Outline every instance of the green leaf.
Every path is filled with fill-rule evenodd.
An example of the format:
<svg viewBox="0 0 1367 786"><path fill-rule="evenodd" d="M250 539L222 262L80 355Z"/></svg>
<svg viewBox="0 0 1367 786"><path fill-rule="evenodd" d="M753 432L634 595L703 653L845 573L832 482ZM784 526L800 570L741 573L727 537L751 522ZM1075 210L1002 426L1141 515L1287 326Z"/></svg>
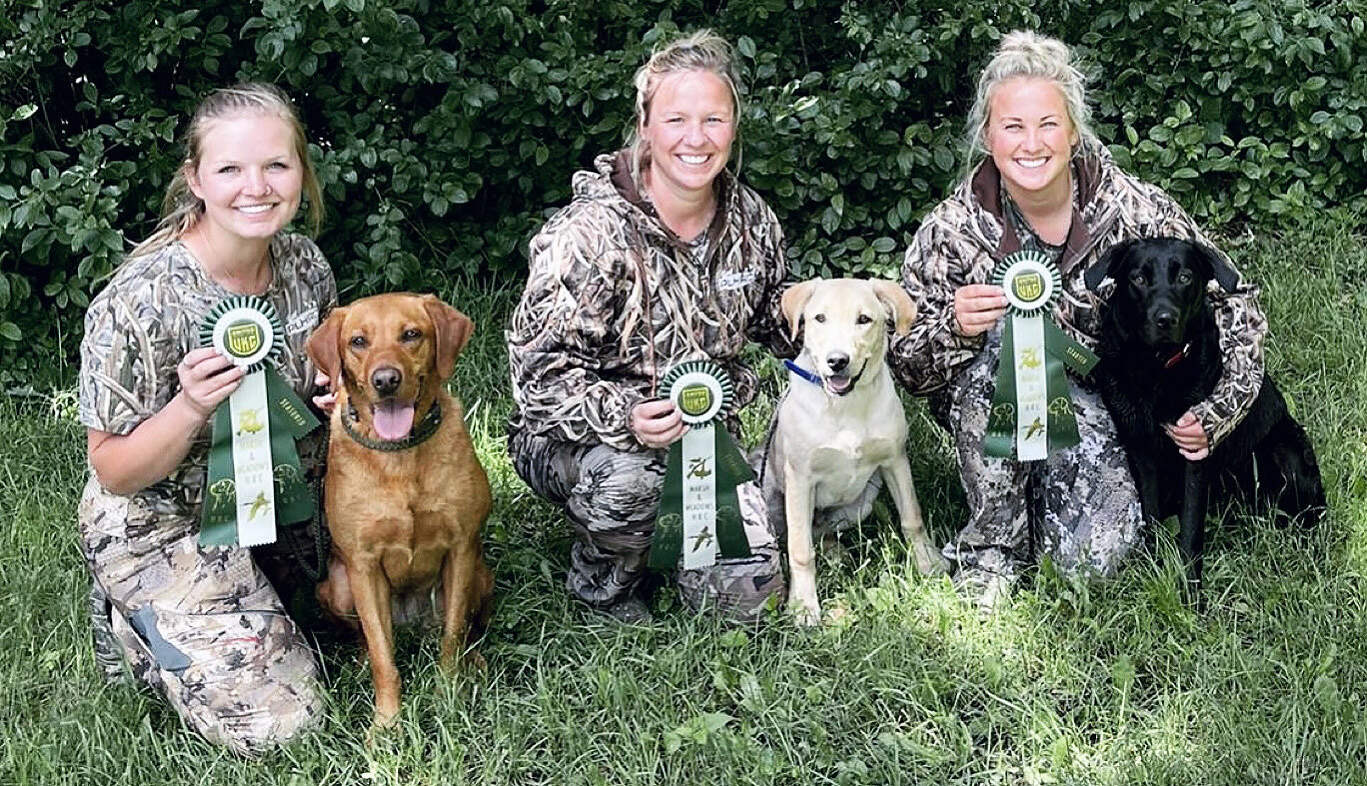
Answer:
<svg viewBox="0 0 1367 786"><path fill-rule="evenodd" d="M737 42L737 48L743 56L754 60L756 54L756 47L752 39L747 36L740 36Z"/></svg>
<svg viewBox="0 0 1367 786"><path fill-rule="evenodd" d="M19 342L23 337L23 333L17 325L12 322L6 321L0 323L0 335L9 340L15 342Z"/></svg>
<svg viewBox="0 0 1367 786"><path fill-rule="evenodd" d="M945 172L951 172L954 166L954 155L950 150L944 147L937 147L933 153L933 159L937 168Z"/></svg>
<svg viewBox="0 0 1367 786"><path fill-rule="evenodd" d="M1113 683L1121 692L1127 692L1136 680L1136 671L1134 663L1128 654L1121 654L1112 664L1110 669Z"/></svg>
<svg viewBox="0 0 1367 786"><path fill-rule="evenodd" d="M834 235L840 224L840 215L831 207L827 207L822 213L820 220L822 227L828 235Z"/></svg>

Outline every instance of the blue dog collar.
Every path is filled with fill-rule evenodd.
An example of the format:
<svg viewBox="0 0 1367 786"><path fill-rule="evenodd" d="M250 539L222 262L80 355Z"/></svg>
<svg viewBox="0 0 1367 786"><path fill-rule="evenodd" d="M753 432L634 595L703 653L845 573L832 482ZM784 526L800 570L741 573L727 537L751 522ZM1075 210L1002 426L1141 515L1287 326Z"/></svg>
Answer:
<svg viewBox="0 0 1367 786"><path fill-rule="evenodd" d="M784 366L790 371L809 382L818 385L823 385L820 376L799 366L790 359L783 359Z"/></svg>

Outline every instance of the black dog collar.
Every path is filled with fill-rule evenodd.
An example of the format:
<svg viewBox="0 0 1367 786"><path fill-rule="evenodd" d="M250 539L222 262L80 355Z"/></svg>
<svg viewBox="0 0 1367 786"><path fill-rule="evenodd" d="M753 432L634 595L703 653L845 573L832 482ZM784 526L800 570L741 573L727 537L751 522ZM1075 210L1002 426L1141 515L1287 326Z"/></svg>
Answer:
<svg viewBox="0 0 1367 786"><path fill-rule="evenodd" d="M373 440L359 433L352 425L352 421L359 421L359 416L354 407L348 404L348 414L341 419L345 432L356 442L366 448L386 452L397 452L420 445L436 433L442 421L442 415L439 402L434 401L423 419L419 422L408 436L398 440Z"/></svg>

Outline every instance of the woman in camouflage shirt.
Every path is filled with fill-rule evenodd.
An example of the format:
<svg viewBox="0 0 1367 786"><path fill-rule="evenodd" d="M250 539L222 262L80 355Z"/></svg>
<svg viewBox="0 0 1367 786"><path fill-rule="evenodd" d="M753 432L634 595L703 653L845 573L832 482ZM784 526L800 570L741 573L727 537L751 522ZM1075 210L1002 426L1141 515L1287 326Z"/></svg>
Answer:
<svg viewBox="0 0 1367 786"><path fill-rule="evenodd" d="M321 216L321 196L298 118L287 97L271 85L244 85L214 92L196 110L186 132L187 158L168 189L165 215L156 232L133 251L88 308L81 352L80 418L87 427L90 476L79 507L80 542L93 577L92 612L97 658L110 676L120 673L125 659L136 677L161 692L189 725L212 740L245 754L282 741L309 725L321 709L315 658L252 554L240 547L201 547L198 542L211 413L240 383L245 373L211 348L199 348L199 327L212 307L229 295L255 294L273 303L286 333L278 373L299 395L308 395L315 375L303 347L308 336L337 298L332 272L312 240L283 232L307 194L315 231ZM305 470L319 465L316 434L299 445Z"/></svg>
<svg viewBox="0 0 1367 786"><path fill-rule="evenodd" d="M1088 381L1070 377L1081 442L1038 463L984 457L982 445L995 378L1006 300L1000 287L985 283L999 260L1022 248L1039 250L1053 257L1062 273L1063 293L1051 316L1071 337L1092 348L1099 331L1102 298L1086 289L1082 274L1110 245L1134 237L1175 236L1211 245L1171 196L1120 171L1090 129L1082 76L1065 44L1033 33L1008 34L981 75L969 124L974 156L983 160L954 193L925 217L905 257L902 281L918 305L918 323L891 351L897 376L912 393L932 394L932 408L953 435L971 517L943 553L960 567L960 584L990 608L1032 553L1031 523L1040 547L1064 571L1110 573L1137 540L1141 514L1133 481L1109 414ZM1214 288L1209 293L1220 330L1225 373L1213 393L1172 425L1171 435L1185 456L1197 460L1237 425L1256 396L1263 370L1261 346L1266 326L1257 302L1257 287L1242 279L1233 293Z"/></svg>
<svg viewBox="0 0 1367 786"><path fill-rule="evenodd" d="M564 508L577 533L567 585L574 597L620 621L643 622L650 614L639 592L663 476L667 448L685 429L672 403L659 398L658 380L673 364L711 358L731 376L737 394L726 425L736 432L736 410L754 399L758 377L739 358L747 340L760 340L784 350L779 307L780 286L787 272L781 229L768 205L726 171L740 110L732 52L725 41L705 30L665 45L637 73L636 125L630 149L598 157L594 169L574 175L574 200L553 217L532 241L529 279L507 334L516 409L510 424L509 450L518 473L536 492ZM755 557L679 574L681 593L694 608L708 602L733 617L753 618L770 597L782 597L783 584L777 551L754 483L737 489Z"/></svg>

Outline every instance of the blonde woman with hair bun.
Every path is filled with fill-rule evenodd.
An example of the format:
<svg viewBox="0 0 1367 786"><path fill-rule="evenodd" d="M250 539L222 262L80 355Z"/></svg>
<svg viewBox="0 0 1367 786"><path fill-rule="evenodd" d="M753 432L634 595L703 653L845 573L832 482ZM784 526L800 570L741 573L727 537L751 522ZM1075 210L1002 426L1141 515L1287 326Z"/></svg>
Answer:
<svg viewBox="0 0 1367 786"><path fill-rule="evenodd" d="M316 231L322 215L321 194L297 112L285 94L270 84L246 84L214 91L197 106L184 133L185 156L165 194L162 219L149 237L135 247L87 309L81 355L79 416L86 429L89 476L78 511L81 547L92 576L90 603L96 660L109 679L128 671L162 695L193 730L240 753L252 753L288 740L312 723L321 710L316 661L280 597L300 588L311 598L313 579L297 571L299 559L315 564L313 524L280 525L276 544L252 549L198 545L212 413L241 383L245 373L212 348L200 347L199 328L211 308L232 295L257 295L273 304L285 332L276 372L306 401L317 381L304 342L338 297L332 271L312 240L286 230L307 199L310 230ZM319 431L298 444L305 475L322 472Z"/></svg>
<svg viewBox="0 0 1367 786"><path fill-rule="evenodd" d="M781 327L780 293L787 272L782 231L768 205L727 169L738 153L742 103L735 57L727 40L703 30L664 42L635 74L635 114L626 149L598 156L593 168L573 175L573 201L554 215L531 241L528 282L507 334L516 409L510 424L509 450L515 469L535 492L564 509L574 530L567 587L574 598L609 619L638 625L651 619L643 579L668 448L687 428L659 385L661 375L682 361L710 359L720 365L734 383L736 400L725 425L737 431L736 409L755 398L758 375L741 360L742 349L752 339L792 355ZM757 488L749 482L738 489L754 558L722 561L712 568L677 572L682 598L693 608L711 607L732 618L755 619L771 597L782 598L785 590L776 547Z"/></svg>
<svg viewBox="0 0 1367 786"><path fill-rule="evenodd" d="M903 284L918 304L918 322L908 337L894 343L890 353L895 372L909 392L931 396L932 411L953 436L970 519L942 551L958 568L958 585L987 609L1003 598L1016 575L1042 552L1067 574L1110 575L1139 539L1140 504L1112 419L1089 380L1068 376L1082 444L1053 452L1043 461L985 458L983 444L1007 306L1002 288L988 282L999 261L1018 250L1034 250L1051 257L1061 273L1063 291L1050 316L1071 338L1094 348L1101 323L1102 300L1085 286L1083 273L1113 244L1136 237L1174 236L1214 247L1171 195L1120 170L1093 132L1084 71L1065 42L1033 32L1017 30L1004 37L978 77L967 124L968 173L951 195L925 216L904 259ZM1171 437L1188 460L1200 460L1241 421L1256 395L1263 368L1261 345L1266 328L1255 285L1241 278L1233 292L1211 291L1209 295L1224 341L1224 375L1212 394L1171 426Z"/></svg>

